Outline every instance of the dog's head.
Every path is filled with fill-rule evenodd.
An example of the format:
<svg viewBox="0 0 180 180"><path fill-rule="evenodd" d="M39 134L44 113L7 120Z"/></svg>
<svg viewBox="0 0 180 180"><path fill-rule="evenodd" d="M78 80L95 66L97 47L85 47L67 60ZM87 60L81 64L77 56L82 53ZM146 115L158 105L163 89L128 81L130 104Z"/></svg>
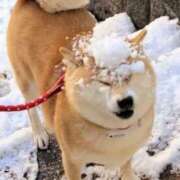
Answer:
<svg viewBox="0 0 180 180"><path fill-rule="evenodd" d="M7 73L0 73L0 97L2 97L10 93L11 89L10 91L10 85L8 81L8 77L9 78Z"/></svg>
<svg viewBox="0 0 180 180"><path fill-rule="evenodd" d="M73 63L75 62L73 53L65 49L60 49L65 58L65 64L67 65L66 76L65 80L66 86L65 88L67 97L69 102L72 106L81 116L87 120L107 129L111 129L126 128L137 122L154 106L155 94L155 77L154 72L147 57L144 56L128 57L127 64L121 64L117 70L109 70L102 68L94 67L94 60L92 56L87 64L87 60L83 62ZM120 75L114 71L120 72L126 70L124 69L128 70L123 74ZM136 69L141 69L140 71Z"/></svg>

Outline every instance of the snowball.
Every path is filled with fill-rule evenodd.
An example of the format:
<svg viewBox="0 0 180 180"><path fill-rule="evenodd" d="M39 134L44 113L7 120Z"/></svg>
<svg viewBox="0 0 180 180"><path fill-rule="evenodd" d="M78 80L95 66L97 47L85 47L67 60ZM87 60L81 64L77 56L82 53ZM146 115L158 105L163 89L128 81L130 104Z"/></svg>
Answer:
<svg viewBox="0 0 180 180"><path fill-rule="evenodd" d="M135 28L129 16L125 13L121 13L109 18L102 22L96 25L93 31L93 37L97 40L101 39L107 36L111 36L113 35L117 37L125 36L129 34L134 32L135 30Z"/></svg>
<svg viewBox="0 0 180 180"><path fill-rule="evenodd" d="M111 69L116 67L127 60L131 53L128 43L127 43L120 38L119 38L106 37L102 39L97 41L93 41L90 46L90 51L94 58L97 66L102 67L110 68Z"/></svg>

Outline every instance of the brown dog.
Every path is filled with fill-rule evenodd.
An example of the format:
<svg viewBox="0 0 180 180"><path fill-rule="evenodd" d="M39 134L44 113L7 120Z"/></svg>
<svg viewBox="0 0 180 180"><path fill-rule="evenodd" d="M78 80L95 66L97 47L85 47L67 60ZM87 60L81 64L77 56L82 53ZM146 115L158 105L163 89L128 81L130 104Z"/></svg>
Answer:
<svg viewBox="0 0 180 180"><path fill-rule="evenodd" d="M138 57L145 64L145 71L140 74L136 73L132 74L130 79L120 84L109 84L99 81L91 79L92 73L84 64L78 65L74 62L74 57L71 51L64 50L62 53L66 59L65 63L67 66L65 81L65 91L52 99L43 105L44 116L45 120L45 128L50 132L55 131L58 141L62 148L63 162L66 174L69 180L79 180L81 168L88 162L93 162L110 166L120 166L123 180L134 180L139 178L133 172L131 168L131 157L142 145L146 141L150 134L152 126L154 114L154 98L155 78L153 70L147 58ZM8 50L10 59L13 66L18 84L27 101L32 99L42 93L50 87L57 78L54 74L54 66L62 62L62 56L59 55L59 47L71 48L71 40L75 35L87 32L92 29L95 24L94 18L84 9L80 9L61 12L54 14L49 14L41 9L35 1L25 0L18 0L15 7L10 21L8 33ZM43 0L37 0L46 11L51 12L56 12L60 10L64 10L78 8L83 6L88 2L85 0L66 0ZM34 136L37 143L40 148L46 148L48 144L48 136L43 126L42 126L36 109L28 111L31 120ZM82 79L86 82L87 86L82 87L80 82ZM129 90L133 91L137 96L132 96ZM108 101L112 101L113 106L108 105ZM103 88L107 91L98 91ZM121 109L125 108L122 114ZM107 92L109 100L106 98ZM54 6L58 4L58 7Z"/></svg>
<svg viewBox="0 0 180 180"><path fill-rule="evenodd" d="M155 77L154 72L146 57L137 57L131 61L136 61L137 59L145 64L145 71L142 73L132 73L130 79L126 79L120 83L111 84L108 82L96 79L91 79L94 75L91 70L85 65L81 65L73 64L73 54L68 51L63 50L62 53L66 59L65 64L67 65L65 83L66 81L65 92L58 96L56 107L55 122L56 136L63 152L63 160L66 174L70 180L79 180L82 167L89 162L94 162L98 164L102 164L108 167L120 167L121 176L122 180L140 180L134 173L131 168L131 159L133 155L147 140L151 133L154 117L155 91Z"/></svg>

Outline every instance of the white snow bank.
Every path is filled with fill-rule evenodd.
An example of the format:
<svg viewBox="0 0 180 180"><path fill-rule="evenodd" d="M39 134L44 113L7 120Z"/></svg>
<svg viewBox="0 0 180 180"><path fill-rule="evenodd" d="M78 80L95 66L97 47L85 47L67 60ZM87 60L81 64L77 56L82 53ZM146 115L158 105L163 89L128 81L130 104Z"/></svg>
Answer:
<svg viewBox="0 0 180 180"><path fill-rule="evenodd" d="M179 153L180 145L180 98L178 99L176 98L180 97L180 63L179 59L180 55L180 47L170 53L165 54L159 58L158 64L155 64L155 68L157 73L158 80L157 93L156 116L153 131L153 135L151 139L147 145L139 151L139 152L136 156L134 164L135 169L141 174L145 174L153 180L159 180L159 174L165 169L167 165L172 164L174 172L178 172L180 169L180 151ZM147 150L155 155L152 156L148 156Z"/></svg>
<svg viewBox="0 0 180 180"><path fill-rule="evenodd" d="M94 39L99 40L107 36L113 36L117 37L126 36L129 34L134 32L135 30L135 28L129 16L125 13L121 13L109 18L102 22L97 24L94 29L93 31L93 35Z"/></svg>
<svg viewBox="0 0 180 180"><path fill-rule="evenodd" d="M168 19L170 18L165 16L157 19L148 25L146 28L148 31L148 32L144 40L143 44L145 51L146 54L151 58L157 60L159 56L169 52L180 46L180 26L176 23L178 23L178 20L176 19L170 20Z"/></svg>
<svg viewBox="0 0 180 180"><path fill-rule="evenodd" d="M30 127L29 129L27 128L23 128L20 130L15 132L9 136L5 139L3 139L1 140L0 149L0 157L1 159L4 155L5 154L9 152L13 151L19 147L17 146L19 146L26 142L27 140L32 139L32 133Z"/></svg>
<svg viewBox="0 0 180 180"><path fill-rule="evenodd" d="M38 167L37 166L36 151L36 147L33 142L32 137L32 133L30 129L26 128L23 129L18 131L17 131L8 137L6 138L1 140L0 147L0 180L16 179L18 180L22 179L27 179L32 180L36 179L37 171Z"/></svg>

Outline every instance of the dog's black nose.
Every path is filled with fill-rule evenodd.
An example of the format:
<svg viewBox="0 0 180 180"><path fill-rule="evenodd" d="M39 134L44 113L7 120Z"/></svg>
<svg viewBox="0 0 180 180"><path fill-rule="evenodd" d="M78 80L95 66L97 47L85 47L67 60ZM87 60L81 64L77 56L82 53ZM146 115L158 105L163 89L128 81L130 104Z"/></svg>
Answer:
<svg viewBox="0 0 180 180"><path fill-rule="evenodd" d="M115 115L123 119L128 119L133 116L134 112L133 107L134 109L134 102L133 97L129 96L121 100L118 100L117 103L119 108L119 112L114 113L117 114Z"/></svg>
<svg viewBox="0 0 180 180"><path fill-rule="evenodd" d="M118 105L121 110L128 110L133 108L134 104L133 98L130 96L129 96L124 99L119 101L118 99L117 103Z"/></svg>

